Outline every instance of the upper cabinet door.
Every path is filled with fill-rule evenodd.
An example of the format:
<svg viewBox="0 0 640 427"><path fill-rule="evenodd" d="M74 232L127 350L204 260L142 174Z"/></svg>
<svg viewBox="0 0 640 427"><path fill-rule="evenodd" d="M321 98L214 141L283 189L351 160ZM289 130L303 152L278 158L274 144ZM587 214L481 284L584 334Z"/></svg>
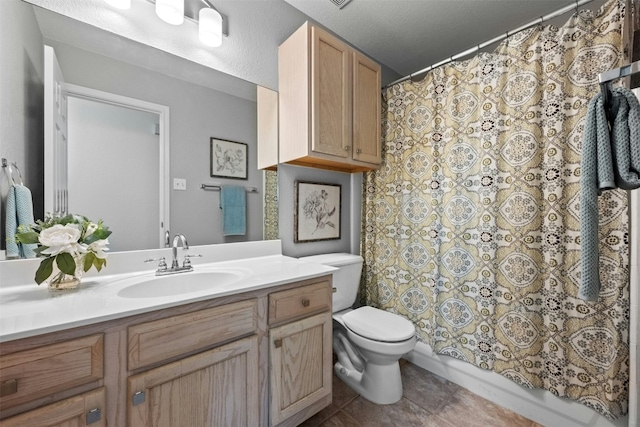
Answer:
<svg viewBox="0 0 640 427"><path fill-rule="evenodd" d="M381 99L380 95L381 81L381 66L360 53L353 51L353 153L353 158L356 160L376 164L381 164Z"/></svg>
<svg viewBox="0 0 640 427"><path fill-rule="evenodd" d="M311 27L311 50L312 54L311 75L312 86L311 107L312 126L311 124L312 143L311 150L318 152L344 158L351 157L352 136L351 121L350 82L350 50L344 43L328 33L316 27Z"/></svg>

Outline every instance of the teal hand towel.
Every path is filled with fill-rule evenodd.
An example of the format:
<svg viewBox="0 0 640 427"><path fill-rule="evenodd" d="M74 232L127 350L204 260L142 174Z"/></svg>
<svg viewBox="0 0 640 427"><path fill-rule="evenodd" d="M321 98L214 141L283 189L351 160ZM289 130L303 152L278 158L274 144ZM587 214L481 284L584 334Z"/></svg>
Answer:
<svg viewBox="0 0 640 427"><path fill-rule="evenodd" d="M19 226L26 226L34 224L32 195L29 189L22 185L13 185L8 192L6 203L6 258L32 258L36 256L34 250L37 245L33 244L22 244L17 241L15 237Z"/></svg>
<svg viewBox="0 0 640 427"><path fill-rule="evenodd" d="M588 107L583 138L582 149L580 204L581 248L581 281L578 297L588 301L597 301L600 290L599 237L598 232L599 226L598 195L601 191L619 187L626 190L640 188L640 106L634 94L626 88L613 88L610 115L612 119L611 130L607 121L601 94L596 95L591 101Z"/></svg>
<svg viewBox="0 0 640 427"><path fill-rule="evenodd" d="M234 235L246 235L246 192L244 187L241 186L221 185L220 208L222 209L223 223L223 235L227 236Z"/></svg>

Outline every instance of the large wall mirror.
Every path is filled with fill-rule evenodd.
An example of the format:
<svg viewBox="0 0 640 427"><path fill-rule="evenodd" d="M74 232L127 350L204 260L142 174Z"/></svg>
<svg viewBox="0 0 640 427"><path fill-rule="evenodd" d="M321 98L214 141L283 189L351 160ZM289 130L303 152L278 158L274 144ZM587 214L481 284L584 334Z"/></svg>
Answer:
<svg viewBox="0 0 640 427"><path fill-rule="evenodd" d="M19 0L3 0L0 4L0 52L2 56L2 99L0 103L0 156L19 165L25 184L32 190L36 220L45 213L45 181L43 145L43 100L44 45L52 46L65 79L70 85L167 107L170 111L168 159L164 175L158 171L157 133L162 131L153 115L130 109L140 117L127 116L127 108L115 102L91 106L83 95L73 97L69 119L73 132L69 137L70 158L85 168L69 173L69 212L80 213L74 207L74 188L83 187L88 194L81 197L87 216L103 218L113 231L113 250L148 249L160 245L158 234L158 185L168 186L166 227L172 234L183 233L192 245L256 240L275 237L273 227L265 234L265 213L273 215L274 204L265 209L265 194L276 194L277 180L274 176L267 177L256 165L256 85L251 83ZM223 236L219 192L201 189L202 184L228 184L257 188L257 193L247 193L247 234L243 236ZM245 181L210 176L210 138L239 142L248 145L248 175ZM4 199L10 183L6 174L0 175L0 193ZM130 236L140 232L140 238L120 245L118 232ZM107 202L114 210L91 210L100 202ZM187 189L174 189L174 179L184 180ZM114 130L106 118L118 121L123 128ZM5 206L2 206L2 239L4 243ZM139 194L132 196L134 187L138 187ZM81 124L75 123L76 117L83 120ZM139 146L144 139L147 149Z"/></svg>

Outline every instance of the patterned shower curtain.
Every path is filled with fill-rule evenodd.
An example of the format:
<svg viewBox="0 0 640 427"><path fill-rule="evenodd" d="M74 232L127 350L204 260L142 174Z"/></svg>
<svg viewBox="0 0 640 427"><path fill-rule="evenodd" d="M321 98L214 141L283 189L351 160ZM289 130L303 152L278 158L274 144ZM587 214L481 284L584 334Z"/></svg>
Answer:
<svg viewBox="0 0 640 427"><path fill-rule="evenodd" d="M365 258L363 285L365 303L409 317L416 325L419 338L437 353L451 356L498 373L528 388L543 388L559 396L574 399L613 419L627 413L629 366L629 256L627 195L621 191L606 191L599 197L601 246L600 269L603 287L598 302L586 302L577 298L580 275L579 190L582 134L588 101L598 92L598 74L621 65L623 2L613 0L596 12L576 12L563 27L539 26L509 37L492 53L482 53L469 60L436 68L420 81L399 83L387 89L384 116L384 166L365 176L362 252Z"/></svg>

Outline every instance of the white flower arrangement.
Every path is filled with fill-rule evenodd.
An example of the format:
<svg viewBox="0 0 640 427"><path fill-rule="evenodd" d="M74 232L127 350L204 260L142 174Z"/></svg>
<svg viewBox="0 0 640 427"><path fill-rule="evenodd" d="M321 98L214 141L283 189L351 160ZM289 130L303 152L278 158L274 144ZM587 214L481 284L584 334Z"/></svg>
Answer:
<svg viewBox="0 0 640 427"><path fill-rule="evenodd" d="M43 258L35 275L36 284L40 284L49 279L54 273L54 261L58 271L53 278L51 283L60 283L66 275L75 276L78 268L86 273L93 265L99 272L106 264L108 237L111 233L101 220L96 223L81 215L69 215L58 218L48 215L44 221L39 221L35 224L19 231L16 236L19 241L24 244L37 244L36 254Z"/></svg>

